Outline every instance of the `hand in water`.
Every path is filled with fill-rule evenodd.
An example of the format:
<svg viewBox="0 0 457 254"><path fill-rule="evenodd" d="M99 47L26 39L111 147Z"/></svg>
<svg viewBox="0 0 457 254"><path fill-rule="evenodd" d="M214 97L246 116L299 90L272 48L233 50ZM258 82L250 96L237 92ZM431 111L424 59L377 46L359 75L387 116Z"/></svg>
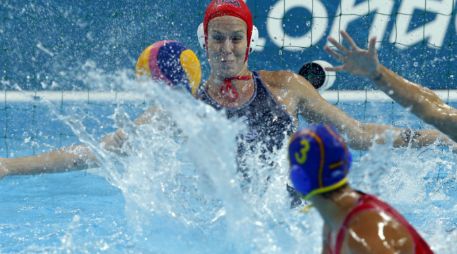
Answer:
<svg viewBox="0 0 457 254"><path fill-rule="evenodd" d="M371 38L369 42L368 50L360 49L355 43L348 33L341 31L341 34L351 47L347 48L340 43L338 43L333 37L328 37L328 41L336 47L336 49L333 49L327 46L324 47L325 50L338 61L342 62L342 65L330 68L326 68L326 70L331 71L345 71L356 75L363 76L371 78L375 78L377 75L377 69L379 65L379 61L377 51L375 47L376 41L376 37Z"/></svg>
<svg viewBox="0 0 457 254"><path fill-rule="evenodd" d="M103 146L103 148L111 152L118 153L116 154L123 155L127 155L126 151L127 151L129 147L128 142L128 135L121 129L119 129L119 130L111 134L106 135L102 140Z"/></svg>

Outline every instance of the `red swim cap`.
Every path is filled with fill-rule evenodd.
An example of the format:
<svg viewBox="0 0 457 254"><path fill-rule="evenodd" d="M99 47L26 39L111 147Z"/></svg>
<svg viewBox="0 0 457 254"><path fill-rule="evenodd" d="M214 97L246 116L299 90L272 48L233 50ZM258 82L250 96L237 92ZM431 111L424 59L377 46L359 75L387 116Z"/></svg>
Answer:
<svg viewBox="0 0 457 254"><path fill-rule="evenodd" d="M246 52L245 61L247 61L249 52L252 34L253 26L253 20L252 15L246 3L242 0L212 0L208 6L206 10L204 18L204 23L205 45L207 45L208 37L208 23L213 19L217 17L226 16L232 16L237 17L241 19L246 23L247 29L247 47Z"/></svg>

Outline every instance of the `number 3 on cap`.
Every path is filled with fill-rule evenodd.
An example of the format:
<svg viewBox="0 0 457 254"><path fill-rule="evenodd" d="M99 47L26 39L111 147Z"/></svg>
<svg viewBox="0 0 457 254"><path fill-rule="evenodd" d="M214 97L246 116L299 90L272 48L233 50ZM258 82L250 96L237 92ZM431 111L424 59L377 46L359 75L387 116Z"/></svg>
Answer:
<svg viewBox="0 0 457 254"><path fill-rule="evenodd" d="M300 152L296 152L295 154L295 158L296 160L299 164L303 164L306 162L307 158L307 154L310 148L309 142L306 140L302 140L300 144L302 145L302 149L301 147Z"/></svg>

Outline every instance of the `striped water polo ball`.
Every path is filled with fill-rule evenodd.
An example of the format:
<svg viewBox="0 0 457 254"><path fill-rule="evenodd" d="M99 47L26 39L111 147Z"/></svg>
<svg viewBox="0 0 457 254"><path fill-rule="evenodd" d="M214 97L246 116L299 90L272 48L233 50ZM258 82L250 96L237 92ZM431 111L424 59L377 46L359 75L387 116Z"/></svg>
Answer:
<svg viewBox="0 0 457 254"><path fill-rule="evenodd" d="M172 87L183 86L195 96L201 81L201 67L199 59L193 51L177 41L163 40L165 41L159 41L149 46L143 51L138 59L136 66L136 70L137 76L148 76L155 80L159 80L163 81Z"/></svg>

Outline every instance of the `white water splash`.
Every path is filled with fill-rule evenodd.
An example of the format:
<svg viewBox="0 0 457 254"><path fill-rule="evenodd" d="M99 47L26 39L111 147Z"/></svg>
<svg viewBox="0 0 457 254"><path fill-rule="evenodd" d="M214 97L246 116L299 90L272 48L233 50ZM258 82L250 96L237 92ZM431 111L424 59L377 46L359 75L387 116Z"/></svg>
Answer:
<svg viewBox="0 0 457 254"><path fill-rule="evenodd" d="M188 253L319 253L321 248L321 232L322 222L315 210L303 215L298 209L290 209L290 199L286 189L288 168L285 149L276 151L265 159L260 159L261 147L253 152L247 162L250 177L248 183L237 170L235 137L246 129L241 121L227 120L222 112L218 112L181 91L174 91L152 82L137 82L128 75L104 76L103 72L89 74L90 82L100 88L109 79L109 87L119 87L144 92L148 106L160 107L164 112L153 117L150 123L136 128L133 122L121 107L117 108L113 117L116 121L116 127L123 127L129 137L128 156L120 157L101 149L97 139L87 133L77 115L78 109L61 118L71 126L83 143L90 146L103 167L90 171L103 176L111 183L121 190L125 198L126 213L133 229L131 245L124 247L135 252ZM405 149L392 149L387 145L378 145L355 161L351 175L352 185L358 189L376 194L396 207L417 227L438 253L452 253L452 243L455 235L456 192L449 192L449 186L455 186L456 178L452 155L436 147L421 150ZM129 230L119 227L120 232ZM443 176L436 174L439 169Z"/></svg>

